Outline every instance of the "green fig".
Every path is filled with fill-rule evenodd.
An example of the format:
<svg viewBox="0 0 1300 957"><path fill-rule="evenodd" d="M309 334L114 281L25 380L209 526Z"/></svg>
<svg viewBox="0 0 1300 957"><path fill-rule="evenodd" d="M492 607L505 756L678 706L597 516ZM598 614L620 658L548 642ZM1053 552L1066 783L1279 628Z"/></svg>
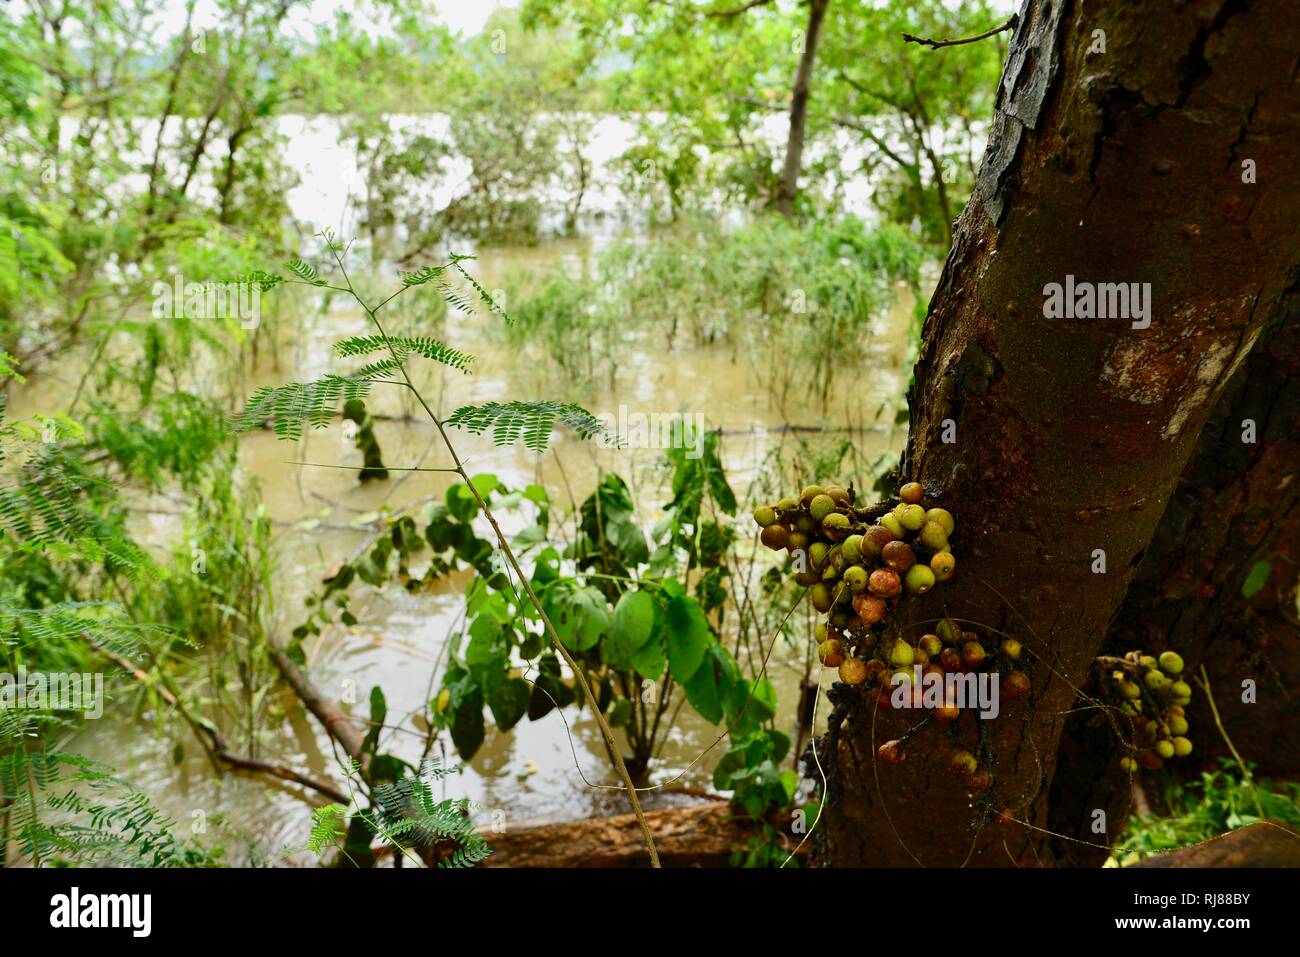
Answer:
<svg viewBox="0 0 1300 957"><path fill-rule="evenodd" d="M820 523L828 515L835 511L835 505L834 501L830 496L823 494L819 494L813 498L809 506L809 513L813 520Z"/></svg>
<svg viewBox="0 0 1300 957"><path fill-rule="evenodd" d="M869 577L866 569L857 565L849 567L844 573L843 580L855 595L860 594L866 591L868 587Z"/></svg>
<svg viewBox="0 0 1300 957"><path fill-rule="evenodd" d="M1180 675L1184 668L1183 658L1173 651L1166 651L1161 653L1158 660L1159 666L1163 671L1170 675Z"/></svg>
<svg viewBox="0 0 1300 957"><path fill-rule="evenodd" d="M935 507L926 511L925 516L927 522L934 522L938 524L943 528L945 535L950 537L953 533L955 529L955 522L952 515L946 509Z"/></svg>
<svg viewBox="0 0 1300 957"><path fill-rule="evenodd" d="M905 668L911 667L915 659L913 647L901 638L896 640L889 658L890 663L896 667Z"/></svg>
<svg viewBox="0 0 1300 957"><path fill-rule="evenodd" d="M948 545L947 533L937 522L926 521L919 531L918 540L927 547L938 551Z"/></svg>
<svg viewBox="0 0 1300 957"><path fill-rule="evenodd" d="M907 591L912 594L923 594L929 591L936 582L936 576L930 568L924 565L914 565L905 573L904 584Z"/></svg>
<svg viewBox="0 0 1300 957"><path fill-rule="evenodd" d="M898 519L903 528L910 531L917 531L921 529L925 522L925 510L919 505L912 504L904 506Z"/></svg>

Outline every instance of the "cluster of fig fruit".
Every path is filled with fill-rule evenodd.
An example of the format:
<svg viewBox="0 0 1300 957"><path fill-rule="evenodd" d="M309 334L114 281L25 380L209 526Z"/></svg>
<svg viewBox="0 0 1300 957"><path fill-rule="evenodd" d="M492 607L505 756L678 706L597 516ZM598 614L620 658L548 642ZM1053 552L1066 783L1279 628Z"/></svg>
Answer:
<svg viewBox="0 0 1300 957"><path fill-rule="evenodd" d="M896 673L901 671L909 681L914 681L916 665L922 666L922 676L976 673L997 673L1001 701L1008 702L1027 697L1031 690L1030 678L1018 667L1024 649L1018 640L1008 637L999 642L972 630L964 630L950 617L939 622L934 633L922 635L914 644L902 638L894 639L888 655L888 663L879 658L868 659L866 670L870 698L879 708L892 709ZM950 755L950 767L973 792L992 786L992 773L988 767L983 767L970 751L958 748ZM877 758L886 764L901 764L906 758L906 737L886 742L877 749ZM957 702L946 697L942 704L932 709L933 719L943 725L956 721L961 714ZM920 697L919 689L913 689L912 695Z"/></svg>
<svg viewBox="0 0 1300 957"><path fill-rule="evenodd" d="M941 507L923 507L923 486L914 482L901 486L898 504L886 512L880 506L864 509L855 508L853 490L835 486L808 486L800 496L756 508L753 517L762 530L759 539L770 549L788 551L795 563L797 581L810 589L810 598L817 611L828 616L826 634L833 639L845 634L856 635L881 623L903 594L922 594L955 575L956 562L948 542L955 528L953 515Z"/></svg>
<svg viewBox="0 0 1300 957"><path fill-rule="evenodd" d="M1121 758L1121 767L1131 774L1140 768L1159 769L1165 760L1188 755L1192 750L1185 710L1191 699L1192 688L1182 677L1185 662L1176 652L1166 651L1155 657L1139 651L1131 651L1122 659L1104 659L1108 688L1120 711L1132 719L1135 735L1129 746L1132 753Z"/></svg>
<svg viewBox="0 0 1300 957"><path fill-rule="evenodd" d="M896 501L857 509L852 488L809 486L799 496L754 509L762 543L772 550L787 550L794 564L796 582L809 588L812 605L826 617L817 624L814 635L822 665L837 669L841 683L865 687L876 707L892 708L896 673L914 683L918 666L922 676L998 672L1001 698L1005 702L1029 695L1029 677L1015 666L1022 654L1021 643L1009 638L999 644L944 617L933 632L911 640L885 628L895 608L905 596L923 594L955 576L956 560L949 543L956 527L952 513L933 502L926 503L923 486L913 481L900 487ZM972 791L992 787L992 771L967 750L952 753L951 766ZM906 758L905 742L919 727L901 738L883 743L876 753L882 764L901 764ZM940 724L957 721L961 711L957 702L946 697L931 713ZM919 687L910 692L919 698Z"/></svg>

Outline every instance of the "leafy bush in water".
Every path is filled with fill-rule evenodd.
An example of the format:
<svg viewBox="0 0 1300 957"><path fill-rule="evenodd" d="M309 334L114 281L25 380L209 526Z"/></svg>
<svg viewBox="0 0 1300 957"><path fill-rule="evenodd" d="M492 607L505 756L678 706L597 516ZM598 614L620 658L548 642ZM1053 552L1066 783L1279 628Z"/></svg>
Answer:
<svg viewBox="0 0 1300 957"><path fill-rule="evenodd" d="M776 713L775 691L769 681L748 676L717 636L725 605L736 500L723 475L716 432L706 438L701 459L690 459L682 448L670 451L674 499L648 537L637 522L629 488L618 475L608 475L577 510L571 545L556 547L551 526L552 503L540 484L512 490L490 474L470 479L494 513L521 515L524 524L510 542L517 555L531 560L530 583L565 647L585 671L611 726L624 727L633 753L629 765L644 770L670 728L673 692L679 685L692 708L710 723L725 722L738 738L758 732ZM466 586L467 631L459 640L431 709L434 726L447 728L462 759L471 759L485 740L485 710L502 732L524 719L538 720L555 708L583 703L555 653L548 650L538 614L501 560L486 530L474 524L480 510L466 483L455 483L425 517L422 530L410 515L394 519L387 534L332 575L297 637L315 632L336 616L350 624L347 589L357 579L379 586L394 576L412 592L434 584L465 564L477 573ZM413 576L414 556L428 547L432 550L422 573ZM683 582L695 581L692 594Z"/></svg>
<svg viewBox="0 0 1300 957"><path fill-rule="evenodd" d="M869 229L857 219L798 225L777 217L729 230L706 224L692 230L658 236L647 243L625 242L614 245L600 257L591 276L578 278L558 270L534 282L516 280L523 288L512 295L514 324L506 333L518 344L540 343L564 372L591 380L615 374L612 360L628 331L653 336L667 346L725 344L752 350L761 368L800 378L813 394L828 395L838 367L850 366L869 349L871 324L893 304L900 279L916 290L925 251L906 231L888 224Z"/></svg>

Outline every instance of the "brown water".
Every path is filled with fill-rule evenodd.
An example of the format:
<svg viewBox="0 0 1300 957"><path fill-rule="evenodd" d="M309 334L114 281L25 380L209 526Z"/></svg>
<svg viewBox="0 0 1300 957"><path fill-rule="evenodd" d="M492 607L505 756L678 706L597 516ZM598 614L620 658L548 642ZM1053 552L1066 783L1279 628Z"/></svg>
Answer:
<svg viewBox="0 0 1300 957"><path fill-rule="evenodd" d="M902 285L896 304L878 319L866 348L870 387L848 411L801 407L801 418L788 420L775 405L753 356L729 345L668 351L630 335L618 360L615 384L580 393L545 361L513 353L489 332L490 316L448 322L447 340L479 357L473 376L431 367L425 393L440 415L466 402L519 397L581 400L591 411L703 412L707 427L724 429L723 451L729 478L741 504L740 527L749 536L750 487L772 447L794 445L782 425L867 424L855 436L864 462L900 450L906 429L891 425L906 384L912 297ZM337 425L307 434L296 446L265 432L242 436L240 464L277 526L277 621L286 632L304 618L302 598L317 587L324 571L367 541L376 510L403 508L444 493L452 476L395 472L389 481L360 486L353 471L289 464L295 462L360 465L360 458ZM311 811L296 789L234 773L218 779L189 733L175 727L186 752L179 764L172 760L173 739L160 739L153 723L118 709L89 724L68 747L114 766L184 827L220 834L235 859L312 863L305 845ZM358 702L350 709L363 718L371 686L383 686L391 725L381 749L415 762L424 738L410 716L423 711L446 659L448 638L459 636L465 578L459 576L435 592L414 596L395 586L378 591L356 584L353 608L360 625L334 628L306 644L313 680L331 697ZM590 713L569 709L497 734L489 721L486 742L466 769L444 781L446 796L472 798L481 825L573 819L628 810L623 796L584 785L579 766L591 782L609 786L615 779ZM491 472L513 487L541 481L561 511L590 493L602 472L618 471L633 485L646 527L661 518L668 476L655 467L659 451L603 449L563 432L553 436L553 452L540 457L519 447L495 448L489 439L452 433L471 473ZM329 369L329 344L340 336L368 333L362 313L340 306L321 317L301 309L304 326L283 339L279 370L265 356L246 388L311 377ZM721 730L683 708L651 773L652 784L711 790L711 769L728 744L714 744ZM327 738L285 692L279 699L291 716L262 753L335 782L342 780ZM593 250L585 241L556 241L529 248L483 250L472 270L487 289L504 286L506 274L521 267L579 269ZM389 466L445 467L450 464L430 423L379 420L377 434ZM778 727L795 737L794 713L810 647L778 640L767 671L779 694ZM74 358L13 395L13 416L52 410L80 373ZM175 515L141 514L135 530L144 542L169 544L179 527ZM372 413L399 416L414 412L398 391L380 388L369 402ZM647 808L691 799L660 789L643 796Z"/></svg>

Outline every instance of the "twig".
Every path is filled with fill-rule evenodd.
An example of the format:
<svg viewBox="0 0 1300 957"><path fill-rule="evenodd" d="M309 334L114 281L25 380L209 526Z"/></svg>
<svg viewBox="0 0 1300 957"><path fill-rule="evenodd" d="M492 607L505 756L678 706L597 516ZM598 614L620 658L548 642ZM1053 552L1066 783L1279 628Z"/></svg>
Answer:
<svg viewBox="0 0 1300 957"><path fill-rule="evenodd" d="M1245 781L1250 787L1261 820L1266 817L1251 772L1229 736L1223 724L1212 693L1205 665L1201 663L1200 670L1200 675L1196 680L1205 692L1215 724L1241 770Z"/></svg>
<svg viewBox="0 0 1300 957"><path fill-rule="evenodd" d="M934 49L976 42L1015 28L1018 23L1018 15L1013 14L1007 22L1000 26L989 30L981 34L965 38L936 40L920 37L903 32L902 37L904 41L930 47Z"/></svg>

